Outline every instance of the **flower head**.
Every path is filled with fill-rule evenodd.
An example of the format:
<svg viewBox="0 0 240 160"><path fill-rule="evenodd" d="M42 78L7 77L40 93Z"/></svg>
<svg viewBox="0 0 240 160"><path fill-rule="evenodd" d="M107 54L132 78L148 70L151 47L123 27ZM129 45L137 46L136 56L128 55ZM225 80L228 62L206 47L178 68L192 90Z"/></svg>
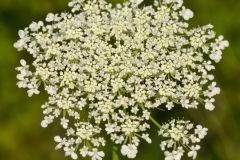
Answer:
<svg viewBox="0 0 240 160"><path fill-rule="evenodd" d="M201 125L197 125L195 129L194 130L194 126L190 121L178 120L173 119L170 122L163 125L162 126L159 132L159 136L160 135L165 139L161 142L160 146L163 151L165 151L164 153L166 157L165 160L180 160L184 153L186 148L187 148L188 156L193 158L194 159L196 158L197 154L197 150L201 149L200 148L198 144L202 138L203 139L206 135L208 130L207 128L203 128Z"/></svg>
<svg viewBox="0 0 240 160"><path fill-rule="evenodd" d="M214 109L214 96L220 93L220 89L216 85L211 71L215 69L214 63L220 61L223 49L229 45L222 36L217 37L211 25L190 29L187 21L193 17L193 12L183 6L183 0L169 0L155 1L153 6L140 5L143 0L132 0L114 6L102 0L70 0L69 5L71 12L55 14L50 12L46 17L45 22L32 22L29 27L19 31L19 40L13 45L18 51L25 50L34 57L32 62L20 61L21 66L16 68L19 72L17 85L21 88L26 88L29 96L40 93L39 89L41 85L49 96L47 102L42 105L44 117L41 123L42 127L46 127L57 120L66 132L62 139L59 135L54 139L58 143L56 150L61 148L73 159L77 159L79 154L83 157L89 156L93 160L102 160L105 154L99 149L106 145L105 138L102 133L107 134L114 143L122 146L121 153L129 158L135 158L138 152L138 146L142 140L152 143L147 132L150 127L149 122L152 118L151 112L162 107L172 110L177 104L185 108L198 108L202 102L209 111ZM163 125L160 131L161 135L169 139L160 143L163 149L170 148L179 141L184 145L196 143L206 135L206 129L198 126L193 134L188 133L192 126L189 122L179 121L173 121L168 125ZM165 154L167 159L180 159L184 151L181 145L170 152L166 150ZM194 158L199 147L192 145L188 155Z"/></svg>

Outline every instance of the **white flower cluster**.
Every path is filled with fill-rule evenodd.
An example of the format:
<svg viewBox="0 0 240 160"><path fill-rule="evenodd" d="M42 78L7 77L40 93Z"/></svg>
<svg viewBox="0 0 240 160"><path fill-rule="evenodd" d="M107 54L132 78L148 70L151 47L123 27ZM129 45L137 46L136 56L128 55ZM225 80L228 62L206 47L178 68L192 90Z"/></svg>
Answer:
<svg viewBox="0 0 240 160"><path fill-rule="evenodd" d="M160 145L161 149L166 152L164 152L165 156L165 160L180 160L183 155L185 151L183 150L187 149L188 151L188 157L193 157L191 158L195 159L197 155L197 151L198 149L199 151L200 147L198 144L207 134L208 129L207 128L203 128L201 125L197 125L195 129L194 130L194 126L190 121L176 120L171 120L169 123L162 125L160 130L159 133L165 140L162 141ZM169 150L167 149L171 149L171 151L166 151L164 150Z"/></svg>
<svg viewBox="0 0 240 160"><path fill-rule="evenodd" d="M228 42L224 40L222 36L216 37L211 25L201 27L189 30L187 20L193 17L193 12L183 6L183 0L155 0L154 6L139 6L144 0L132 0L113 6L102 0L73 0L68 3L72 12L57 14L49 13L46 18L46 22L32 22L29 27L19 31L20 39L13 46L20 51L25 50L33 56L33 62L20 61L21 66L16 68L20 72L17 76L19 87L28 89L28 95L39 94L39 86L43 87L49 96L47 101L42 107L45 116L41 124L44 128L57 119L66 132L65 136L56 136L55 140L58 144L57 149L63 148L67 156L71 156L72 159L77 159L79 154L83 157L89 156L93 160L102 160L105 152L99 150L107 143L102 133L106 133L115 144L121 145L121 154L130 158L135 158L138 152L138 147L141 140L151 143L147 130L150 128L149 121L153 119L150 115L153 110L163 107L169 110L177 105L186 108L198 108L202 103L207 110L213 110L214 95L221 93L211 72L214 68L214 62L219 62L224 48L228 46ZM205 130L198 126L199 130L188 137L188 130L193 127L187 122L177 122L173 121L168 125L164 125L160 132L163 137L170 137L169 141L164 141L161 145L162 149L174 147L173 152L165 152L166 157L181 157L184 151L176 142L180 142L184 145L197 142L205 136ZM196 152L200 147L194 144L190 149L189 156L195 158Z"/></svg>

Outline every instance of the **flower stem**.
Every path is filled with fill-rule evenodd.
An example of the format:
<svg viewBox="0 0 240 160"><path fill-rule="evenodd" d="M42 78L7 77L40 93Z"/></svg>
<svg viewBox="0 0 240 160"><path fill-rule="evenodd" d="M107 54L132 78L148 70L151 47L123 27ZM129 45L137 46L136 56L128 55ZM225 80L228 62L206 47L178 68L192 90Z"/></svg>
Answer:
<svg viewBox="0 0 240 160"><path fill-rule="evenodd" d="M149 118L153 123L154 124L155 124L160 130L161 126L150 114ZM140 106L142 110L144 110L144 106L141 104Z"/></svg>
<svg viewBox="0 0 240 160"><path fill-rule="evenodd" d="M118 153L117 155L118 148L115 146L113 146L112 151L112 160L119 160Z"/></svg>
<svg viewBox="0 0 240 160"><path fill-rule="evenodd" d="M161 126L150 114L149 118L153 123L154 124L155 124L160 130Z"/></svg>

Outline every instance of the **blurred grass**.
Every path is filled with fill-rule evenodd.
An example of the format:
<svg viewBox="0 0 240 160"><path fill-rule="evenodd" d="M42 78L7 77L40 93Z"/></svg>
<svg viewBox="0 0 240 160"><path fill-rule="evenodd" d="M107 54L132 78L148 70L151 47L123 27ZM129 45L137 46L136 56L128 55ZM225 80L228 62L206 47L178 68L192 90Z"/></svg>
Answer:
<svg viewBox="0 0 240 160"><path fill-rule="evenodd" d="M29 99L25 91L21 90L16 87L16 72L14 69L18 64L19 59L25 55L17 52L12 46L17 39L17 30L25 27L32 21L42 20L48 12L58 12L67 10L67 0L0 0L0 97L0 160L61 160L65 159L62 151L54 151L54 145L53 138L59 127L53 125L47 129L41 129L40 122L42 117L40 105L47 99L44 94ZM191 8L195 13L195 17L190 21L193 27L210 23L214 25L218 34L223 34L230 42L230 46L224 53L223 60L217 66L215 73L218 84L222 90L221 94L217 98L215 112L208 112L204 110L196 110L188 111L178 110L168 113L162 113L155 115L161 121L168 116L181 114L209 128L209 133L203 144L202 148L199 154L198 160L240 160L240 17L240 0L193 0L195 1L185 0L187 7ZM160 139L153 131L152 135L153 139L153 144L149 145L141 144L141 150L137 160L143 160L147 159L156 160L163 159L159 146ZM114 3L119 2L119 0L107 0Z"/></svg>

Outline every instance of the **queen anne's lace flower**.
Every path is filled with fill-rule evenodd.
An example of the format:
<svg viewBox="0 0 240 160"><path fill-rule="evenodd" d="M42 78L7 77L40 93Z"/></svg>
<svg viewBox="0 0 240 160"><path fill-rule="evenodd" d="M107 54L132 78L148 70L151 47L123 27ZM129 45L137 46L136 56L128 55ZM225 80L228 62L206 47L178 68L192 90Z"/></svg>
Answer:
<svg viewBox="0 0 240 160"><path fill-rule="evenodd" d="M188 152L188 156L193 158L194 159L196 158L197 154L197 150L201 149L200 148L198 144L202 138L203 139L206 136L208 128L204 128L200 125L197 125L195 129L194 130L194 126L190 121L176 120L171 120L169 123L162 125L160 131L159 130L159 135L163 136L164 140L161 142L160 146L163 151L165 151L164 153L166 157L165 160L180 160L183 155L183 153L186 151L182 148L187 148Z"/></svg>
<svg viewBox="0 0 240 160"><path fill-rule="evenodd" d="M161 143L161 147L165 152L166 159L171 160L180 159L188 147L188 156L194 159L200 147L198 143L206 134L207 129L199 125L195 128L190 122L172 120L169 124L165 124L161 127L151 116L151 112L156 109L166 109L170 110L177 106L185 108L197 108L203 105L208 110L214 110L214 96L220 93L211 71L215 68L213 64L220 61L222 57L222 50L230 44L221 36L217 37L211 25L190 29L187 22L193 15L192 11L184 7L182 0L155 0L153 7L141 5L144 0L131 0L122 4L118 4L114 7L103 0L70 0L69 5L71 12L58 14L48 13L45 22L32 22L29 27L19 31L19 40L13 45L18 51L25 50L31 54L34 59L33 62L20 61L21 66L16 68L19 72L17 85L21 88L26 88L29 96L40 93L39 89L41 85L49 96L47 102L42 105L44 117L41 123L42 127L46 127L57 119L66 132L65 136L57 136L53 139L58 143L56 149L63 149L66 155L76 160L80 154L83 158L89 156L93 160L101 160L105 155L101 148L107 143L102 133L108 134L114 143L121 145L121 154L130 158L135 158L138 152L138 147L142 139L151 144L147 131L150 127L149 120L153 121L160 129L160 135L167 139Z"/></svg>
<svg viewBox="0 0 240 160"><path fill-rule="evenodd" d="M184 15L182 15L185 20L189 20L189 19L193 18L193 13L190 9L186 9L182 11L184 12L182 14Z"/></svg>
<svg viewBox="0 0 240 160"><path fill-rule="evenodd" d="M121 151L122 155L126 156L131 159L136 157L138 151L136 145L130 144L126 145L123 145L121 149Z"/></svg>

